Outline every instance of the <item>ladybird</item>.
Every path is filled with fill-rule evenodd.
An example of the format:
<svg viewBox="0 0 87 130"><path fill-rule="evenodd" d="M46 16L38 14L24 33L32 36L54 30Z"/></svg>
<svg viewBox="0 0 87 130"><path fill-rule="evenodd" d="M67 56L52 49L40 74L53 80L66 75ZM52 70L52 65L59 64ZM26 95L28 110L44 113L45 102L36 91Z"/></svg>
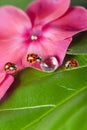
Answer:
<svg viewBox="0 0 87 130"><path fill-rule="evenodd" d="M4 67L4 68L6 72L15 71L17 68L15 64L10 62L7 62Z"/></svg>
<svg viewBox="0 0 87 130"><path fill-rule="evenodd" d="M41 62L41 58L36 54L32 53L33 54L28 54L27 57L27 62L33 64L37 62Z"/></svg>
<svg viewBox="0 0 87 130"><path fill-rule="evenodd" d="M73 59L69 60L65 63L65 69L69 69L74 67L78 67L78 61Z"/></svg>

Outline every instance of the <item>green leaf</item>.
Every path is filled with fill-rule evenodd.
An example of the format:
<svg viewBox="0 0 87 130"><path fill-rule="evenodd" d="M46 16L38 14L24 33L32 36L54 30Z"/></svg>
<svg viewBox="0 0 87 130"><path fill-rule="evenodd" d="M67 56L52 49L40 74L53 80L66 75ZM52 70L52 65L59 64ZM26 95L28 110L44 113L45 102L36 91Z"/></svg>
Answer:
<svg viewBox="0 0 87 130"><path fill-rule="evenodd" d="M65 69L64 68L64 67L67 61L73 59L77 61L78 63L78 67L81 67L79 68L86 66L87 66L87 55L66 55L63 65L60 69L60 71Z"/></svg>
<svg viewBox="0 0 87 130"><path fill-rule="evenodd" d="M12 85L6 96L3 100L0 107L0 130L4 130L3 129L7 130L11 129L15 130L15 126L16 128L16 130L24 129L26 130L28 127L29 125L29 130L31 129L33 124L41 121L39 120L44 118L44 116L49 116L51 109L54 110L56 109L56 106L58 106L58 110L61 105L62 107L64 103L66 104L68 100L69 100L75 96L76 94L78 97L79 92L81 92L84 90L85 90L87 83L86 77L87 71L87 67L82 67L82 68L64 71L62 72L56 72L52 74L47 74L37 71L28 69L21 73L20 78L16 78L21 80L20 81L19 85L15 84ZM24 77L26 77L26 80L24 80ZM67 121L67 116L65 116L65 117ZM74 114L73 108L72 111ZM29 80L29 76L31 76L30 78ZM72 105L72 101L71 99L71 103ZM87 105L86 101L85 104L86 105ZM66 106L65 109L66 111ZM13 86L13 90L12 88Z"/></svg>
<svg viewBox="0 0 87 130"><path fill-rule="evenodd" d="M13 5L17 7L21 8L25 10L26 9L28 5L32 0L0 0L0 6L7 5Z"/></svg>
<svg viewBox="0 0 87 130"><path fill-rule="evenodd" d="M86 7L87 7L87 1L85 0L71 0L71 4L74 5L80 5Z"/></svg>
<svg viewBox="0 0 87 130"><path fill-rule="evenodd" d="M69 48L68 49L67 54L74 55L85 55L86 54L87 56L87 31L83 32L79 34L74 37L72 43L71 43Z"/></svg>
<svg viewBox="0 0 87 130"><path fill-rule="evenodd" d="M61 105L62 104L59 104L54 108L49 111L49 113L48 113L42 117L41 117L40 121L38 121L30 126L31 125L29 125L22 129L23 130L51 130L87 130L87 103L86 105L87 97L87 87L86 85L86 89L81 92L77 95L73 95L76 96L72 98L68 101Z"/></svg>

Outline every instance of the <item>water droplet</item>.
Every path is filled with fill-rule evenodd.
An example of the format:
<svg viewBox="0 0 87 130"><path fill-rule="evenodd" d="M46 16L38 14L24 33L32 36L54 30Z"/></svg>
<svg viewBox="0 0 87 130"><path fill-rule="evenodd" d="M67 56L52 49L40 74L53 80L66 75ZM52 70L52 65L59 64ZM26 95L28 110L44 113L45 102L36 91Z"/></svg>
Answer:
<svg viewBox="0 0 87 130"><path fill-rule="evenodd" d="M42 61L40 65L43 71L48 72L54 72L59 66L57 58L53 56L47 58L43 61Z"/></svg>

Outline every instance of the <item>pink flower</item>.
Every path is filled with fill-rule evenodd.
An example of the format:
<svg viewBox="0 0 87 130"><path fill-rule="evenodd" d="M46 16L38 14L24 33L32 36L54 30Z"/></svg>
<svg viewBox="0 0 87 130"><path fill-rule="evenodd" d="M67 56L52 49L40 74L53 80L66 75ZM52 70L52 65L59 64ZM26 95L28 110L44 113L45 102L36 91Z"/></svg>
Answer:
<svg viewBox="0 0 87 130"><path fill-rule="evenodd" d="M72 40L72 36L79 32L84 31L87 29L87 10L81 6L69 7L70 3L70 0L35 0L35 1L31 3L27 9L26 13L19 9L15 7L11 6L6 6L0 7L0 54L1 58L0 69L0 99L1 99L13 81L14 80L13 75L16 72L27 67L32 67L43 71L50 72L55 71L62 63L66 53L66 51L68 47ZM11 65L13 64L13 66L5 66L7 65L9 61ZM7 67L11 67L9 69L5 68Z"/></svg>

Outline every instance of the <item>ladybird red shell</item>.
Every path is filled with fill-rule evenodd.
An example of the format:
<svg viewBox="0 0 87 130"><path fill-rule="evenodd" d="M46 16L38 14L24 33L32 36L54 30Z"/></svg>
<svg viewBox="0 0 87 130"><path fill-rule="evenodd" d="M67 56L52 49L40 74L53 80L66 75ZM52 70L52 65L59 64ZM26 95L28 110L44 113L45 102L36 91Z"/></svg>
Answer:
<svg viewBox="0 0 87 130"><path fill-rule="evenodd" d="M76 67L78 67L78 61L73 59L69 60L65 63L65 69Z"/></svg>
<svg viewBox="0 0 87 130"><path fill-rule="evenodd" d="M7 62L4 67L5 71L8 72L16 70L17 68L15 64L10 62Z"/></svg>
<svg viewBox="0 0 87 130"><path fill-rule="evenodd" d="M28 54L27 57L27 62L33 64L37 62L37 61L41 61L41 58L36 54L31 53L33 54Z"/></svg>
<svg viewBox="0 0 87 130"><path fill-rule="evenodd" d="M35 63L37 60L37 56L39 55L35 54L28 54L27 58L27 62L30 63Z"/></svg>

